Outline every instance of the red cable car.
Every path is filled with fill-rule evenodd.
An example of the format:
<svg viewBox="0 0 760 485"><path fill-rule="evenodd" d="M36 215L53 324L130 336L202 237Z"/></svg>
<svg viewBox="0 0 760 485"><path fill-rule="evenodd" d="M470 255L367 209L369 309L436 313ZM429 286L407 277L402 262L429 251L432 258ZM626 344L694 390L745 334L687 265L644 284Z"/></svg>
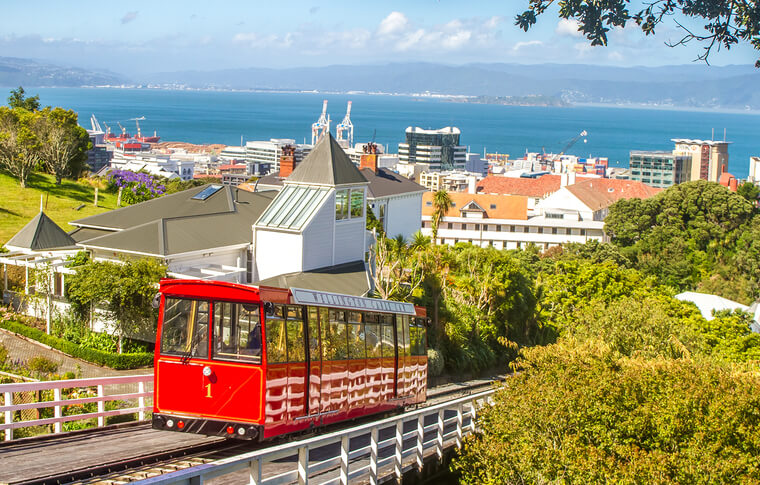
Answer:
<svg viewBox="0 0 760 485"><path fill-rule="evenodd" d="M361 416L384 412L425 401L427 380L426 321L424 309L405 303L293 288L289 290L201 280L166 280L159 285L161 298L155 364L153 428L247 439L261 440Z"/></svg>

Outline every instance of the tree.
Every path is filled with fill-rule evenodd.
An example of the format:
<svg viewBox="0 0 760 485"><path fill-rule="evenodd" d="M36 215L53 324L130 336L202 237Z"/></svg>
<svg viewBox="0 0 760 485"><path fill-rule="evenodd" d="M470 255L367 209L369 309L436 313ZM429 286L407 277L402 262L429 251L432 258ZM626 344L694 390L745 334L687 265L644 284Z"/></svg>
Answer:
<svg viewBox="0 0 760 485"><path fill-rule="evenodd" d="M21 108L30 111L38 111L40 108L39 96L37 95L28 98L23 87L20 86L16 89L10 91L10 95L8 98L8 106L11 108Z"/></svg>
<svg viewBox="0 0 760 485"><path fill-rule="evenodd" d="M439 225L447 213L451 206L452 202L451 198L445 188L434 193L433 198L432 231L432 240L433 244L437 244L437 237Z"/></svg>
<svg viewBox="0 0 760 485"><path fill-rule="evenodd" d="M760 50L760 4L755 0L652 0L643 3L640 9L629 10L630 0L564 0L556 2L552 0L528 0L528 10L516 16L515 23L525 31L530 29L553 3L559 4L559 18L577 20L580 30L593 45L607 45L607 34L613 27L625 27L628 22L635 22L646 35L655 34L655 28L671 17L684 34L680 40L669 45L682 45L692 41L704 44L703 53L696 57L707 62L713 49L730 48L741 43L750 44L755 50ZM702 31L694 31L686 25L688 21L705 22ZM675 16L680 14L685 20L681 21ZM754 65L760 68L760 58Z"/></svg>
<svg viewBox="0 0 760 485"><path fill-rule="evenodd" d="M746 199L750 202L756 207L758 203L758 199L760 199L760 188L752 182L746 182L741 185L737 188L737 193Z"/></svg>
<svg viewBox="0 0 760 485"><path fill-rule="evenodd" d="M87 157L87 151L92 147L86 130L78 125L76 112L57 107L53 109L47 108L41 112L43 116L41 126L43 131L38 135L42 138L41 153L46 169L55 176L56 184L60 185L63 177L77 177L84 167Z"/></svg>
<svg viewBox="0 0 760 485"><path fill-rule="evenodd" d="M0 107L0 166L6 170L13 176L18 179L21 187L26 187L26 181L33 170L39 166L42 160L42 141L39 135L42 116L37 112L33 112L22 109L9 109L5 107Z"/></svg>

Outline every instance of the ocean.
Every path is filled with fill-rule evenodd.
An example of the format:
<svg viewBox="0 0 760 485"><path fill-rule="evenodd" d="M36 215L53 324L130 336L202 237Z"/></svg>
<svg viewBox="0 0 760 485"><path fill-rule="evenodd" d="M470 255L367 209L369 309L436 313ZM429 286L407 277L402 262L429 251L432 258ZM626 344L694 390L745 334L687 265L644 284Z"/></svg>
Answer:
<svg viewBox="0 0 760 485"><path fill-rule="evenodd" d="M332 132L345 115L347 101L351 100L355 142L374 140L395 153L407 127L437 128L456 125L461 131L461 143L474 152L507 153L513 158L520 158L526 151L558 153L584 129L588 132L585 143L581 139L567 153L583 157L608 157L612 166L627 167L630 150L672 150L671 138L723 139L725 128L726 140L732 142L729 151L729 171L739 178L748 177L749 156L760 156L760 113L585 106L567 107L527 107L456 103L436 98L366 94L272 93L100 88L39 88L27 90L31 94L39 94L43 105L61 106L78 111L81 125L90 128L89 119L92 114L118 132L117 121L134 134L135 125L131 118L146 117L141 123L143 134L152 134L155 129L163 140L238 145L243 141L291 138L300 143L311 141L311 125L320 115L323 99L327 99Z"/></svg>

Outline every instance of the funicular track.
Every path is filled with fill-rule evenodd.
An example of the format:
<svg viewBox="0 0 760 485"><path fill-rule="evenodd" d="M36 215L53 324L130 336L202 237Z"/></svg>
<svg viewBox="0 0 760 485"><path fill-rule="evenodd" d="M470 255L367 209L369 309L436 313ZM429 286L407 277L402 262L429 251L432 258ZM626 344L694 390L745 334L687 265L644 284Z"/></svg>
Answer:
<svg viewBox="0 0 760 485"><path fill-rule="evenodd" d="M322 433L334 432L377 420L388 415L376 415L331 425L301 434L283 437L263 443L258 443L220 438L211 438L199 443L184 446L180 445L157 452L150 452L135 456L109 460L92 466L74 467L64 473L57 473L15 481L4 482L0 481L0 485L67 484L71 483L86 484L116 484L129 483L196 466L248 452L293 441L306 439ZM482 391L492 386L495 381L503 380L503 376L482 379L430 388L427 395L427 401L415 407L420 409L453 399ZM150 428L148 424L140 424L133 428ZM80 432L76 435L82 438L87 437L87 432ZM99 434L109 434L109 430L99 429ZM39 441L50 441L49 437ZM160 433L178 433L156 431ZM0 447L0 459L3 451ZM65 438L64 434L58 438Z"/></svg>

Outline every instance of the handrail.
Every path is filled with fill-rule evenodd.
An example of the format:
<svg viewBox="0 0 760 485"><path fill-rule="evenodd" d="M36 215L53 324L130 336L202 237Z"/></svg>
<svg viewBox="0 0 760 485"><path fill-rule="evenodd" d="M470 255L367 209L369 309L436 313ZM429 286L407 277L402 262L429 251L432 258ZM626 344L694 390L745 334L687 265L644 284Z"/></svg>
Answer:
<svg viewBox="0 0 760 485"><path fill-rule="evenodd" d="M339 484L346 485L352 480L368 473L371 484L376 485L380 477L378 468L393 463L392 474L400 480L405 470L403 458L415 455L415 467L422 469L425 451L433 447L438 458L442 459L446 442L454 438L456 447L461 447L463 436L475 430L476 406L479 401L488 401L495 390L491 389L447 402L377 421L307 439L270 447L144 480L140 483L153 485L202 483L212 478L247 469L251 485L266 485L296 481L300 484L310 482L309 474L340 466ZM263 465L283 458L297 456L296 470L262 479ZM340 455L315 463L309 463L309 450L340 442ZM349 439L370 434L370 445L356 450L349 449ZM369 455L370 463L352 471L351 460ZM394 437L378 442L379 430L395 427ZM378 458L378 451L390 446L394 446L394 454L385 458ZM416 429L403 433L403 424L414 420L417 424ZM403 446L404 439L415 437L415 444L406 450ZM423 419L429 416L437 416L436 422L426 426ZM424 434L435 430L435 438L425 441ZM455 423L455 430L445 433L445 427ZM444 419L447 411L457 413L452 417ZM463 425L465 414L469 417L468 426Z"/></svg>
<svg viewBox="0 0 760 485"><path fill-rule="evenodd" d="M32 382L0 384L0 393L3 397L3 405L0 405L0 413L4 414L4 421L0 426L0 431L5 431L5 441L13 441L13 429L53 424L53 433L62 433L62 423L66 422L96 418L98 427L105 426L105 417L119 415L137 413L140 421L145 420L145 413L152 410L152 406L146 405L146 398L152 398L153 392L146 389L146 384L153 384L153 374L144 375L114 376L95 378ZM53 390L53 400L28 403L13 404L14 393L23 393ZM54 417L20 421L14 421L14 412L48 408L54 408ZM62 389L76 389L97 387L97 396L63 399ZM97 411L83 414L63 416L63 407L88 404L97 403ZM135 383L139 386L137 392L120 392L108 396L105 392L105 386L115 386ZM121 401L137 399L137 406L133 407L106 411L105 403L111 401Z"/></svg>

